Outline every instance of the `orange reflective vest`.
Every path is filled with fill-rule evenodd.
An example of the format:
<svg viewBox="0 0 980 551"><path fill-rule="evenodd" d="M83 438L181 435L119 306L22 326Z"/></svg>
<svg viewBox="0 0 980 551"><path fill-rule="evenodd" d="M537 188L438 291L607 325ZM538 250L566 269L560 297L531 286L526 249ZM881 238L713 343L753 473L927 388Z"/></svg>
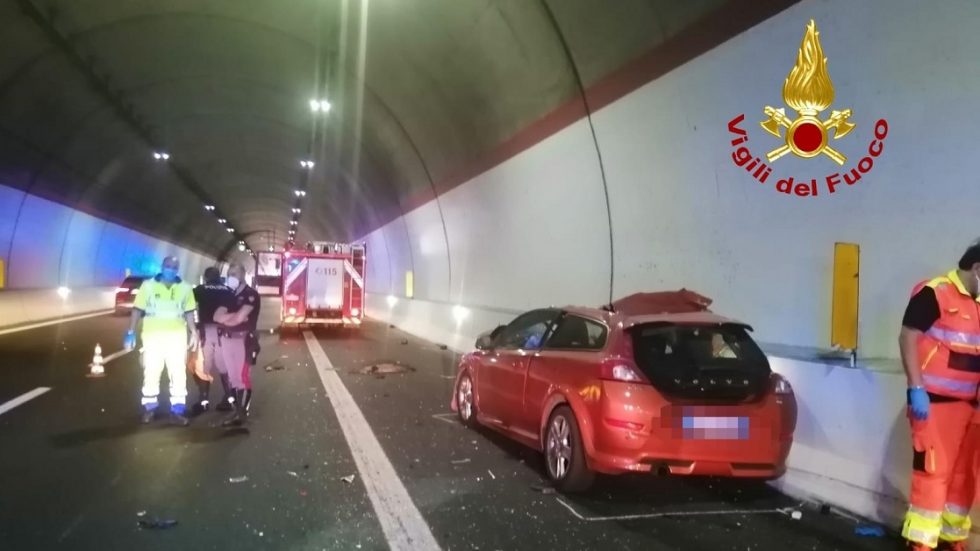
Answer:
<svg viewBox="0 0 980 551"><path fill-rule="evenodd" d="M929 393L970 400L976 399L980 382L980 372L967 370L965 366L950 365L951 353L980 356L980 302L971 296L960 279L957 271L953 270L947 274L919 284L913 289L913 296L926 286L934 289L941 316L918 340L918 360L922 371L923 383Z"/></svg>

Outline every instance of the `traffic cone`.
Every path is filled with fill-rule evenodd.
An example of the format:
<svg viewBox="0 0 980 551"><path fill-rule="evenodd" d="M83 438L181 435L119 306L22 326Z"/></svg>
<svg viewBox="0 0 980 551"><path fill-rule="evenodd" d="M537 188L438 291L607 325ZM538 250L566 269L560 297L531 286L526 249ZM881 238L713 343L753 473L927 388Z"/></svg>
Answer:
<svg viewBox="0 0 980 551"><path fill-rule="evenodd" d="M90 371L86 377L96 378L105 376L104 363L101 346L96 344L92 361L90 365Z"/></svg>

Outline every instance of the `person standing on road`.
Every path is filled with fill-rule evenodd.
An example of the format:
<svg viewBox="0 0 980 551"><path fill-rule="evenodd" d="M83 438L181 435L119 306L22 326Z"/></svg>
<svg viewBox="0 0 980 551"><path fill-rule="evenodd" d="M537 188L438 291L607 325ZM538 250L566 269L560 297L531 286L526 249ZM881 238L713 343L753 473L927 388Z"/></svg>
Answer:
<svg viewBox="0 0 980 551"><path fill-rule="evenodd" d="M232 291L222 283L219 270L215 267L208 267L204 273L204 283L194 288L194 294L198 307L198 337L202 347L203 357L203 373L210 377L219 376L225 395L215 409L219 411L231 411L233 395L228 376L220 350L221 338L218 333L220 325L214 321L214 315L219 306L229 304L233 297ZM204 379L195 374L195 379L198 389L198 401L194 407L195 413L201 413L209 409L210 380Z"/></svg>
<svg viewBox="0 0 980 551"><path fill-rule="evenodd" d="M142 423L146 424L153 420L157 408L161 374L166 367L170 384L171 423L186 427L189 423L186 415L186 367L188 350L195 350L197 345L197 334L194 328L194 315L196 304L192 288L179 278L179 259L170 255L163 260L161 272L155 277L144 282L136 295L129 328L124 340L124 347L128 350L135 349L137 324L142 320L141 338L143 343Z"/></svg>
<svg viewBox="0 0 980 551"><path fill-rule="evenodd" d="M244 267L238 263L234 263L229 266L226 284L233 292L233 297L228 304L218 307L214 317L215 321L222 325L218 332L222 339L221 351L224 364L227 369L230 384L235 394L235 413L221 424L226 427L243 425L246 420L253 392L250 377L250 366L255 363L258 352L257 323L260 310L260 296L254 289L246 284Z"/></svg>
<svg viewBox="0 0 980 551"><path fill-rule="evenodd" d="M971 525L969 512L974 501L975 459L980 431L967 429L974 414L980 381L980 241L970 246L962 256L957 269L916 286L906 309L899 338L902 361L908 380L907 401L913 441L913 467L909 507L901 532L910 549L920 551L936 548L965 551Z"/></svg>

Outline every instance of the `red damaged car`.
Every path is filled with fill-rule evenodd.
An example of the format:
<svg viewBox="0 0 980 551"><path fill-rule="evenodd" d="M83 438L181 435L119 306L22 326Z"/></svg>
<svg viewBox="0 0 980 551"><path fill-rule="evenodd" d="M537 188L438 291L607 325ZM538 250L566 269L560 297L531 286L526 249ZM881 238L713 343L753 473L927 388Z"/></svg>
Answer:
<svg viewBox="0 0 980 551"><path fill-rule="evenodd" d="M750 336L750 326L710 312L711 300L688 290L672 292L634 294L602 308L547 308L529 311L477 340L477 349L461 359L451 406L465 425L485 425L544 453L547 473L558 489L569 492L586 490L597 473L655 472L661 474L772 478L783 475L796 424L797 404L790 384L771 370L767 358Z"/></svg>

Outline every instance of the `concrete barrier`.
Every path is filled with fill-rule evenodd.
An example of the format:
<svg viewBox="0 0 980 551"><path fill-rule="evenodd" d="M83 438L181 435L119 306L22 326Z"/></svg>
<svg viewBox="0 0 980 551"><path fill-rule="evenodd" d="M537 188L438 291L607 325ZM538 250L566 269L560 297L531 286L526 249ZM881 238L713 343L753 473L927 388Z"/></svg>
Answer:
<svg viewBox="0 0 980 551"><path fill-rule="evenodd" d="M56 289L16 289L0 291L0 329L27 324L107 310L114 307L114 287L86 287L72 289L63 298Z"/></svg>

